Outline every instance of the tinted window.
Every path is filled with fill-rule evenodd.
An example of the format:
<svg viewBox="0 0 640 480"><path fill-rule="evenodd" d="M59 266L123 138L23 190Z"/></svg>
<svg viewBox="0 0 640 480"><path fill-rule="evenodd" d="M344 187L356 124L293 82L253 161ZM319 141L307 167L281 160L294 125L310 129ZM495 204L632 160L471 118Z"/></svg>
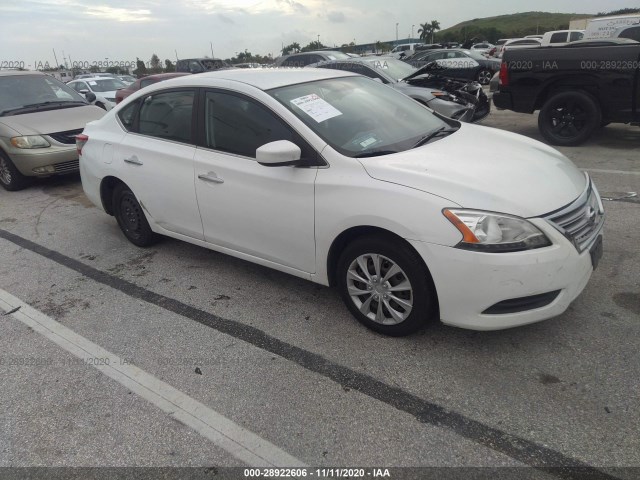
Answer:
<svg viewBox="0 0 640 480"><path fill-rule="evenodd" d="M273 113L261 105L244 97L218 92L207 92L205 99L205 146L209 148L253 158L256 156L256 149L265 144L279 140L289 140L300 146L304 157L308 155L307 149L287 125Z"/></svg>
<svg viewBox="0 0 640 480"><path fill-rule="evenodd" d="M567 33L565 32L559 32L551 35L550 43L559 43L566 42L567 37Z"/></svg>
<svg viewBox="0 0 640 480"><path fill-rule="evenodd" d="M640 26L636 26L634 27L628 28L624 30L620 33L619 38L625 38L635 40L640 42Z"/></svg>
<svg viewBox="0 0 640 480"><path fill-rule="evenodd" d="M295 55L288 58L283 62L282 66L293 67L303 67L311 63L309 60L309 55L303 54L305 55Z"/></svg>
<svg viewBox="0 0 640 480"><path fill-rule="evenodd" d="M581 40L584 36L585 35L581 32L571 32L570 35L569 41L571 42Z"/></svg>
<svg viewBox="0 0 640 480"><path fill-rule="evenodd" d="M157 82L157 80L153 79L144 79L140 81L140 88L143 88L147 86Z"/></svg>
<svg viewBox="0 0 640 480"><path fill-rule="evenodd" d="M191 143L191 132L194 91L183 90L155 94L146 97L140 109L138 132L146 135L188 143Z"/></svg>
<svg viewBox="0 0 640 480"><path fill-rule="evenodd" d="M122 109L118 112L118 116L122 124L127 131L133 130L134 126L135 116L139 103L140 102L136 101Z"/></svg>

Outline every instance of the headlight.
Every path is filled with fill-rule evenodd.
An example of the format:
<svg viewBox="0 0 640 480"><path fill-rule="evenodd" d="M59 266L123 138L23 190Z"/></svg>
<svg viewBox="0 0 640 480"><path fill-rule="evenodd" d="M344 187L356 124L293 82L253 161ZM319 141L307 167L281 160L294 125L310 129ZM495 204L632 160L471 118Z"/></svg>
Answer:
<svg viewBox="0 0 640 480"><path fill-rule="evenodd" d="M50 146L49 142L41 136L37 135L27 136L13 137L9 140L13 146L17 148L24 149L45 148Z"/></svg>
<svg viewBox="0 0 640 480"><path fill-rule="evenodd" d="M502 214L472 210L452 209L445 209L442 214L459 230L463 238L456 248L494 253L501 252L513 252L545 247L552 244L543 232L530 222L518 217Z"/></svg>

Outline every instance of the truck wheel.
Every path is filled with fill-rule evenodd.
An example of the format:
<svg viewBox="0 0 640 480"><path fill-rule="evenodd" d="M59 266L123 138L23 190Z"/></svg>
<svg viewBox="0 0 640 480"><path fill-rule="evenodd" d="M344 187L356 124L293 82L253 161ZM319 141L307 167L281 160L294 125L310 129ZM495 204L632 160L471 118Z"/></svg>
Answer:
<svg viewBox="0 0 640 480"><path fill-rule="evenodd" d="M601 125L602 117L600 108L594 98L585 92L571 92L567 91L555 94L545 102L539 114L538 123L539 129L544 138L551 144L563 146L573 146L581 144L588 139L595 129Z"/></svg>

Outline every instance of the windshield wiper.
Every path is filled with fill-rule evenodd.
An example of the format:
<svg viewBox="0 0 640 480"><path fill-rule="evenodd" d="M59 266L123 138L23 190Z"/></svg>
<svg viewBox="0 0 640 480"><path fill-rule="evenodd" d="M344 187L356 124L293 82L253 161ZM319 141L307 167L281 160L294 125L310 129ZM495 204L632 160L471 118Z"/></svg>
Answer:
<svg viewBox="0 0 640 480"><path fill-rule="evenodd" d="M443 126L428 134L421 138L412 148L416 148L421 146L436 138L441 137L447 136L457 131L457 128L448 128Z"/></svg>
<svg viewBox="0 0 640 480"><path fill-rule="evenodd" d="M380 156L398 153L398 151L390 150L377 150L379 151L366 152L362 152L352 157L355 158L360 158L371 157Z"/></svg>
<svg viewBox="0 0 640 480"><path fill-rule="evenodd" d="M54 104L84 104L84 102L78 101L57 100L55 101L47 101L24 105L18 108L32 108L42 106L46 106Z"/></svg>

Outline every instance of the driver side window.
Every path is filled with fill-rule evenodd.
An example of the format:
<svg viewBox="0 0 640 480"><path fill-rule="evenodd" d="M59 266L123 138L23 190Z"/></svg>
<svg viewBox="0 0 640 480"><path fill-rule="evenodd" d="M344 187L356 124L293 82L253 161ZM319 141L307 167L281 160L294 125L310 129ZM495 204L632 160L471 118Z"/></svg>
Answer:
<svg viewBox="0 0 640 480"><path fill-rule="evenodd" d="M256 149L263 145L278 140L287 140L293 142L301 148L303 158L311 158L312 149L294 133L292 129L268 109L248 98L226 93L209 91L205 95L205 129L204 146L208 148L252 158L256 158Z"/></svg>

